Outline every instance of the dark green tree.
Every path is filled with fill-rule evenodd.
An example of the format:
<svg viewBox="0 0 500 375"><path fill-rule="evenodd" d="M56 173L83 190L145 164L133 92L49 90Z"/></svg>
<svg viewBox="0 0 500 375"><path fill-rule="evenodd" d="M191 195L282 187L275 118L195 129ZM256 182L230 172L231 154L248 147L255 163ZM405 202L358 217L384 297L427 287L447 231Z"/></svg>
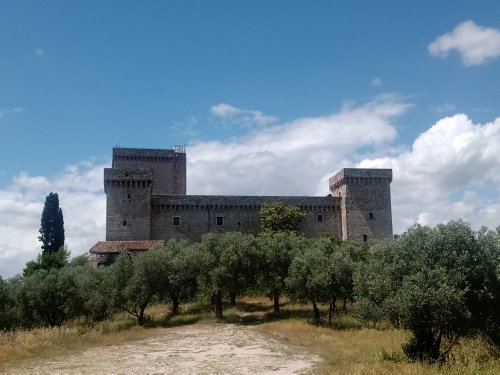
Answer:
<svg viewBox="0 0 500 375"><path fill-rule="evenodd" d="M153 250L151 250L164 253L164 260L168 265L163 269L169 272L163 275L163 283L166 284L167 292L166 299L170 300L171 304L172 314L175 315L179 313L180 303L193 296L197 288L198 275L201 270L199 269L198 254L196 250L193 246L188 246L186 242L180 241L169 241L166 245Z"/></svg>
<svg viewBox="0 0 500 375"><path fill-rule="evenodd" d="M284 202L273 202L271 203L263 203L260 210L261 219L260 220L261 224L260 228L261 232L268 232L289 231L296 232L302 219L304 218L304 214L299 207L283 203Z"/></svg>
<svg viewBox="0 0 500 375"><path fill-rule="evenodd" d="M48 270L54 268L59 269L67 265L69 260L70 254L69 250L65 246L61 246L57 251L50 253L51 252L46 252L38 255L36 260L27 262L25 267L23 271L23 276L26 277L31 276L35 271L43 269Z"/></svg>
<svg viewBox="0 0 500 375"><path fill-rule="evenodd" d="M13 309L14 303L10 289L10 286L8 282L3 280L0 275L0 331L6 329L11 329L14 320L13 317Z"/></svg>
<svg viewBox="0 0 500 375"><path fill-rule="evenodd" d="M64 223L62 210L59 206L59 202L58 193L50 193L46 198L46 199L42 214L39 240L42 242L42 253L45 254L47 253L52 254L59 250L64 244L65 239L64 230Z"/></svg>
<svg viewBox="0 0 500 375"><path fill-rule="evenodd" d="M258 253L254 237L236 232L228 232L219 234L209 233L203 237L199 245L200 263L201 267L200 280L201 285L206 294L213 296L215 307L215 314L217 319L222 319L223 315L222 297L226 294L236 294L240 292L250 285L257 274L258 266Z"/></svg>
<svg viewBox="0 0 500 375"><path fill-rule="evenodd" d="M329 287L331 283L332 275L332 268L329 263L329 255L325 252L323 248L315 246L311 246L304 253L296 255L291 264L286 282L291 294L300 300L309 300L313 306L313 322L319 322L320 318L320 313L318 303L329 301Z"/></svg>
<svg viewBox="0 0 500 375"><path fill-rule="evenodd" d="M274 301L273 306L275 315L280 312L280 305L279 298L285 292L286 288L285 280L288 274L291 263L295 256L303 252L307 241L303 236L293 233L280 231L278 232L263 232L257 239L257 243L260 255L260 274L261 272L260 286L264 288L266 293Z"/></svg>
<svg viewBox="0 0 500 375"><path fill-rule="evenodd" d="M46 325L53 326L57 326L79 314L81 302L75 281L75 275L67 266L61 269L39 270L28 277L24 278L18 298L24 321L26 326Z"/></svg>
<svg viewBox="0 0 500 375"><path fill-rule="evenodd" d="M493 233L476 234L464 221L452 221L432 228L416 225L398 238L372 247L371 257L355 278L358 311L362 317L377 320L387 317L412 333L410 341L403 348L406 355L412 360L444 361L447 354L460 338L485 331L493 340L498 329L498 307L499 289L497 269L498 265L498 247Z"/></svg>
<svg viewBox="0 0 500 375"><path fill-rule="evenodd" d="M110 268L110 272L111 284L113 288L112 295L113 305L118 308L136 317L140 325L144 325L146 321L145 309L153 300L157 296L165 296L168 287L167 281L165 277L168 273L165 253L151 250L144 253L133 256L128 253L120 254L115 262Z"/></svg>

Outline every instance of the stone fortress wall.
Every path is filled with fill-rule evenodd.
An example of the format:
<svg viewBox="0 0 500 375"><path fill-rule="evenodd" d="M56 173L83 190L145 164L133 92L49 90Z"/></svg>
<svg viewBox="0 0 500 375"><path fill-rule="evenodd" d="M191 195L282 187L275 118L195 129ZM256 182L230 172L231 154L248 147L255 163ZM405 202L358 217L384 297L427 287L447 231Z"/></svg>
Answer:
<svg viewBox="0 0 500 375"><path fill-rule="evenodd" d="M392 223L390 189L392 169L344 169L332 176L329 181L331 194L327 196L240 196L186 195L186 153L184 148L176 146L170 150L158 149L113 148L112 167L104 169L104 186L107 197L106 216L106 241L99 242L90 251L92 257L98 264L105 264L120 251L145 251L149 244L174 239L192 242L199 241L203 234L210 232L239 231L244 233L257 234L260 224L259 211L262 203L279 202L298 206L306 216L298 229L305 235L311 237L327 234L351 241L373 243L392 236Z"/></svg>

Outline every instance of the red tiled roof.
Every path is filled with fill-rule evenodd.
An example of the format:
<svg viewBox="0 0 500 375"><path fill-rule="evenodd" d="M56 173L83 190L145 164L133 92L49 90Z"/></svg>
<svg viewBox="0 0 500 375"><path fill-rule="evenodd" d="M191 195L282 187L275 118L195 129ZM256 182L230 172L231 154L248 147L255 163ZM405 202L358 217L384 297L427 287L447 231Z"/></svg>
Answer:
<svg viewBox="0 0 500 375"><path fill-rule="evenodd" d="M165 240L145 240L141 241L101 241L95 244L88 252L95 254L116 253L123 251L145 251L165 244Z"/></svg>

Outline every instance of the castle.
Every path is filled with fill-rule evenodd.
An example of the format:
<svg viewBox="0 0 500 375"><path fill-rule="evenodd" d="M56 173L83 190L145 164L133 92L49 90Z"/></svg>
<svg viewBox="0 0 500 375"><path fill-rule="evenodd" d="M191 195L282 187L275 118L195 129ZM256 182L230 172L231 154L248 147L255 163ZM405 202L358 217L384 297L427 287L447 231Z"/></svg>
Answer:
<svg viewBox="0 0 500 375"><path fill-rule="evenodd" d="M392 223L390 185L392 178L392 169L343 169L329 179L330 194L326 196L242 196L186 195L186 153L183 147L176 146L171 149L161 149L113 148L112 167L104 169L104 188L107 196L106 213L106 241L99 242L89 250L91 261L97 266L110 264L120 251L144 251L173 239L192 242L199 241L204 233L211 232L237 231L254 234L258 232L260 224L259 210L263 203L278 202L298 206L305 215L299 229L304 235L311 237L328 234L350 241L372 243L392 237Z"/></svg>

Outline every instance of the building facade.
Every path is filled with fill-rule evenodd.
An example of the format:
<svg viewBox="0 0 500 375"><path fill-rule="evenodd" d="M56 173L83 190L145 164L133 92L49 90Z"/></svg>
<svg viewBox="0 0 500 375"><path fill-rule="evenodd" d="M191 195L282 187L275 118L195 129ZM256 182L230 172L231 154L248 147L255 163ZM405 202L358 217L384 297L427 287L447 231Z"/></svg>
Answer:
<svg viewBox="0 0 500 375"><path fill-rule="evenodd" d="M186 195L186 153L183 147L169 149L113 148L112 166L104 169L104 187L107 198L106 211L106 240L96 244L90 251L92 261L96 264L109 264L120 251L143 251L172 239L193 242L199 241L203 234L210 232L238 231L244 233L256 234L260 226L260 208L263 203L281 202L299 207L305 216L299 228L304 235L311 237L327 234L349 241L372 243L392 237L392 222L390 184L392 180L392 169L343 169L329 179L330 194L326 196L243 196Z"/></svg>

